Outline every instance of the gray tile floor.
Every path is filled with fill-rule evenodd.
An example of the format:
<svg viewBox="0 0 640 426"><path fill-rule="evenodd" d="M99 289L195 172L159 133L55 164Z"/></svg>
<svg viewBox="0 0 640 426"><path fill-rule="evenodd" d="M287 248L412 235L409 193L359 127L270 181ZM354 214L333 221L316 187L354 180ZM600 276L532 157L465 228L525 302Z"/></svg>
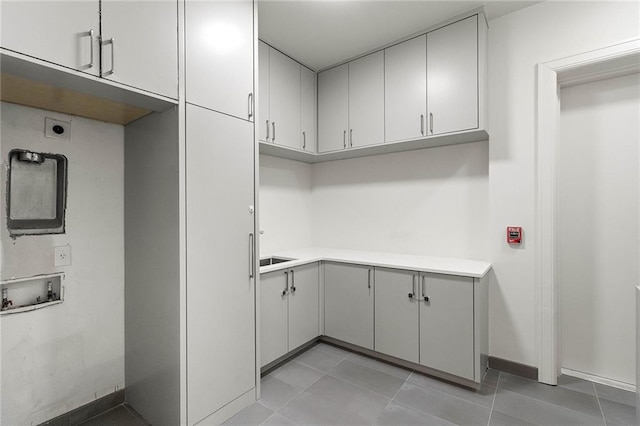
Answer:
<svg viewBox="0 0 640 426"><path fill-rule="evenodd" d="M618 426L635 424L635 394L606 386L562 375L558 386L550 386L509 374L490 370L480 391L474 392L326 344L320 343L262 378L262 398L227 421L227 425L493 425L497 426L542 425L557 426L580 425Z"/></svg>

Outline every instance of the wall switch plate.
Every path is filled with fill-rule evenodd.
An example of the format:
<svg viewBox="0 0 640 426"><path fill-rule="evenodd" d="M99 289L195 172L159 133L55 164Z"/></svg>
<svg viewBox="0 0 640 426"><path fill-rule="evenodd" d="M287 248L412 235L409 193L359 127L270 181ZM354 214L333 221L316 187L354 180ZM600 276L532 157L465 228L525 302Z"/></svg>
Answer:
<svg viewBox="0 0 640 426"><path fill-rule="evenodd" d="M45 120L45 137L49 138L53 138L63 140L70 141L71 137L71 123L66 121L57 120L52 118L46 117Z"/></svg>
<svg viewBox="0 0 640 426"><path fill-rule="evenodd" d="M54 248L54 264L56 267L63 266L71 266L71 245L65 245L63 246L58 246Z"/></svg>

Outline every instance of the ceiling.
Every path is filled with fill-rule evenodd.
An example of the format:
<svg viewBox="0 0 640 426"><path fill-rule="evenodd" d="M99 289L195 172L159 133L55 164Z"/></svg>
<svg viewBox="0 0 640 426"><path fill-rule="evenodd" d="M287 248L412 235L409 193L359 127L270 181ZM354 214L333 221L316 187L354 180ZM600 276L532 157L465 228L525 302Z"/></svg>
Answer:
<svg viewBox="0 0 640 426"><path fill-rule="evenodd" d="M503 1L474 1L388 0L259 0L258 5L259 27L259 37L303 64L316 71L323 69L371 51L408 36L417 33L462 13L484 6L489 20L540 2L519 0Z"/></svg>

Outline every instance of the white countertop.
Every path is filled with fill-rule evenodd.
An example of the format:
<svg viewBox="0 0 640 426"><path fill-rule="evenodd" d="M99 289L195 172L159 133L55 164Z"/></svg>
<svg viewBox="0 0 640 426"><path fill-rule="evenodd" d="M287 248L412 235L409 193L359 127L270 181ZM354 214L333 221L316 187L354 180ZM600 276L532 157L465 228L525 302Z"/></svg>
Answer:
<svg viewBox="0 0 640 426"><path fill-rule="evenodd" d="M318 261L331 261L358 264L379 267L462 276L481 278L491 269L491 263L483 261L466 259L423 256L341 249L319 248L307 248L290 250L274 253L268 256L261 256L262 259L269 257L277 257L295 259L291 261L268 266L260 267L260 274L280 270Z"/></svg>

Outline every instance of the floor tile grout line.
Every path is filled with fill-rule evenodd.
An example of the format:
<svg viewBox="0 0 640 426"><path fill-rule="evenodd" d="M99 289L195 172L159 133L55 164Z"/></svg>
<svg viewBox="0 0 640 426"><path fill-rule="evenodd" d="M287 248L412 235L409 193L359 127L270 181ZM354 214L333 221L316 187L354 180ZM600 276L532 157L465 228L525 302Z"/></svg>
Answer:
<svg viewBox="0 0 640 426"><path fill-rule="evenodd" d="M597 388L594 382L592 382L592 384L596 398L599 407L603 422L603 425L606 426L607 424L602 407L600 402L600 398L597 391Z"/></svg>
<svg viewBox="0 0 640 426"><path fill-rule="evenodd" d="M495 404L496 397L497 395L498 387L500 380L501 373L502 372L498 371L498 377L496 381L496 385L494 389L494 392L493 399L489 415L489 417L487 425L488 426L491 424L491 419L492 417Z"/></svg>

